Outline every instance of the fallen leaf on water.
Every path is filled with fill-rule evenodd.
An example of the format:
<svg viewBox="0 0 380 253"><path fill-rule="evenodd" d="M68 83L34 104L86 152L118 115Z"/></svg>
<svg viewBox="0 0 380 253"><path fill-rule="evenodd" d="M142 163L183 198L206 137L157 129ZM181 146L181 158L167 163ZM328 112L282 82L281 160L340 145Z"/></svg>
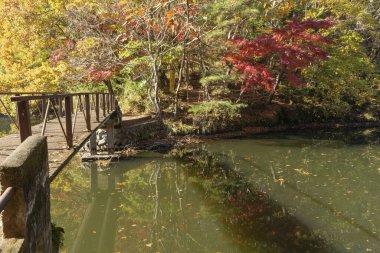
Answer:
<svg viewBox="0 0 380 253"><path fill-rule="evenodd" d="M311 175L311 173L302 168L298 169L294 169L295 171L302 175L307 176Z"/></svg>

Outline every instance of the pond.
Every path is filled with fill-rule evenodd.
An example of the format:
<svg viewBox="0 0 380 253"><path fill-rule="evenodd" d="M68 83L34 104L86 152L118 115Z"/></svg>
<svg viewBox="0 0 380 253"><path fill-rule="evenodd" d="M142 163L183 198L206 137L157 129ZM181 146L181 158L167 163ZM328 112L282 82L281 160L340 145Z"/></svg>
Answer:
<svg viewBox="0 0 380 253"><path fill-rule="evenodd" d="M258 252L380 252L380 165L380 133L373 129L353 132L289 133L256 136L249 139L236 139L212 141L192 147L186 150L174 152L171 156L154 153L143 153L130 160L115 163L81 164L77 157L52 184L51 194L53 222L65 229L65 240L62 252L229 252Z"/></svg>

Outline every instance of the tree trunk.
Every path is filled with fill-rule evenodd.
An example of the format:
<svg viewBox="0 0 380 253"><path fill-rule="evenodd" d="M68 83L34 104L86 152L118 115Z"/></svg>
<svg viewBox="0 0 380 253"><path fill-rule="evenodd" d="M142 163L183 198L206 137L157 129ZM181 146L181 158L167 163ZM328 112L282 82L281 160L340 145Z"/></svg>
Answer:
<svg viewBox="0 0 380 253"><path fill-rule="evenodd" d="M178 80L177 87L175 93L174 110L174 120L176 120L178 115L178 105L179 99L178 101L178 96L180 89L182 81L182 73L184 68L184 64L186 55L186 48L184 44L184 46L182 56L181 65L180 67Z"/></svg>
<svg viewBox="0 0 380 253"><path fill-rule="evenodd" d="M109 93L113 95L114 95L114 93L111 81L109 80L104 80L104 82L107 87Z"/></svg>
<svg viewBox="0 0 380 253"><path fill-rule="evenodd" d="M156 116L159 120L160 119L162 118L161 111L159 103L159 96L158 91L159 93L158 80L158 71L156 59L152 59L152 63L153 79L154 97L154 103Z"/></svg>
<svg viewBox="0 0 380 253"><path fill-rule="evenodd" d="M179 72L179 75L178 82L175 94L174 109L174 120L176 120L178 115L178 101L179 103L178 96L182 81L182 73L184 69L189 64L186 64L187 58L187 44L189 33L189 6L189 0L186 0L186 28L185 35L183 41L183 47L181 64ZM188 71L186 68L185 75L185 80L188 81Z"/></svg>
<svg viewBox="0 0 380 253"><path fill-rule="evenodd" d="M277 75L275 84L274 84L272 92L271 92L269 97L267 101L267 104L271 104L271 103L276 92L276 90L279 84L283 73L282 72Z"/></svg>

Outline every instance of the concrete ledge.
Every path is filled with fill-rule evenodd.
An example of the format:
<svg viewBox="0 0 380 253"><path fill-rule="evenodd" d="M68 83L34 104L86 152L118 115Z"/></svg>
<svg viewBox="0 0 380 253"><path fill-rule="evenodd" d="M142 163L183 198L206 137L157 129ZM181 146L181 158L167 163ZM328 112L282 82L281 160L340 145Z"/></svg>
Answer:
<svg viewBox="0 0 380 253"><path fill-rule="evenodd" d="M30 136L0 165L0 173L1 193L8 187L15 187L17 191L4 210L1 217L4 242L10 242L14 239L24 239L24 246L22 252L52 252L50 208L50 188L47 141L46 137L34 136ZM4 244L5 248L13 246Z"/></svg>
<svg viewBox="0 0 380 253"><path fill-rule="evenodd" d="M14 238L10 239L6 239L2 241L0 246L1 248L1 253L16 253L23 252L24 239L17 239Z"/></svg>
<svg viewBox="0 0 380 253"><path fill-rule="evenodd" d="M6 158L0 166L0 172L5 169L16 168L20 167L26 162L31 159L33 159L32 154L34 154L39 149L43 148L44 144L47 146L46 141L46 137L35 136L31 136L25 140L22 144L20 144L12 154Z"/></svg>

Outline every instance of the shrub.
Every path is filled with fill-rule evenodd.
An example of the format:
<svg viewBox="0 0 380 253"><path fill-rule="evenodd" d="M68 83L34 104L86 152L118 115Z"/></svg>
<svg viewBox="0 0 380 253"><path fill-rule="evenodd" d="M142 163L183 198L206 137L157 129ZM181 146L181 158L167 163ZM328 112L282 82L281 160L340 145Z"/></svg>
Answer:
<svg viewBox="0 0 380 253"><path fill-rule="evenodd" d="M193 125L197 128L200 133L205 134L220 132L230 130L235 130L241 128L241 110L247 106L244 104L234 104L228 101L208 101L201 104L191 106L189 111L192 115L193 119Z"/></svg>

